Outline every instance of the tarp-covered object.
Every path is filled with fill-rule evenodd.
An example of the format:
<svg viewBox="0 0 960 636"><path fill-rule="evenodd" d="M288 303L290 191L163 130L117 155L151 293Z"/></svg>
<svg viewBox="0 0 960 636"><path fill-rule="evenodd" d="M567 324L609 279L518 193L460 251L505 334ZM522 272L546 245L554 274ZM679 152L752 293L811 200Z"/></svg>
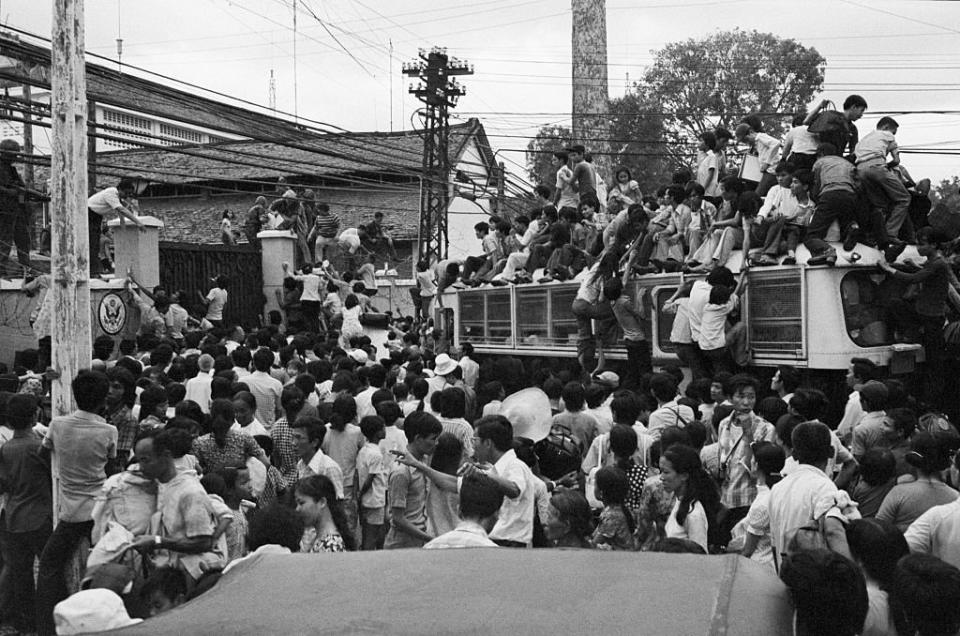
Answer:
<svg viewBox="0 0 960 636"><path fill-rule="evenodd" d="M110 634L176 635L229 634L392 634L396 635L501 634L560 636L566 634L621 634L663 636L774 636L791 634L792 611L786 589L771 570L742 557L562 550L489 549L455 550L407 550L318 555L265 555L230 571L211 591L171 612Z"/></svg>

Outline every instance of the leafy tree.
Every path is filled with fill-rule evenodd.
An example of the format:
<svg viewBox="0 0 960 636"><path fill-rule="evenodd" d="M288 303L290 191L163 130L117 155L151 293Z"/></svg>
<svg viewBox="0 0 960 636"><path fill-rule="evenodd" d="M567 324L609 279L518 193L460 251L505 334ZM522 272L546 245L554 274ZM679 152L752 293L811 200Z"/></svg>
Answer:
<svg viewBox="0 0 960 636"><path fill-rule="evenodd" d="M659 51L654 51L655 60L645 74L641 85L645 94L656 97L663 112L665 128L693 145L700 133L718 126L734 127L747 113L761 113L765 129L778 136L790 122L787 113L801 112L823 86L825 60L816 49L806 47L792 39L783 39L771 34L735 29L716 33L703 38L669 44Z"/></svg>
<svg viewBox="0 0 960 636"><path fill-rule="evenodd" d="M552 166L553 158L553 152L564 149L567 145L571 143L572 133L569 127L555 125L542 127L533 139L527 143L526 160L530 181L536 185L543 184L553 188L556 182L555 175L557 170Z"/></svg>
<svg viewBox="0 0 960 636"><path fill-rule="evenodd" d="M960 210L960 177L954 176L950 179L945 179L932 189L932 199L934 203L942 203L952 210Z"/></svg>
<svg viewBox="0 0 960 636"><path fill-rule="evenodd" d="M656 99L636 89L623 97L611 100L609 110L611 119L610 128L611 141L606 145L612 155L614 167L621 166L627 167L645 194L669 182L671 174L677 165L674 155L668 150L676 145L663 125L663 117ZM611 174L606 176L611 183L615 175Z"/></svg>

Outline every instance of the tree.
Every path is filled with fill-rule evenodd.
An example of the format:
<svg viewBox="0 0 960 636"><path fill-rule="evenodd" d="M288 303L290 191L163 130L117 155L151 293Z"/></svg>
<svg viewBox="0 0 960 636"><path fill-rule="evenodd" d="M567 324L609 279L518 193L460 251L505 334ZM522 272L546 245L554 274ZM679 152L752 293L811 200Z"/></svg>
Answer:
<svg viewBox="0 0 960 636"><path fill-rule="evenodd" d="M938 185L933 188L931 193L934 204L941 203L945 205L951 210L960 210L960 177L954 176L950 179L943 179Z"/></svg>
<svg viewBox="0 0 960 636"><path fill-rule="evenodd" d="M564 126L553 125L542 127L537 133L535 137L527 143L526 160L530 181L536 185L543 184L553 188L556 182L555 176L556 170L552 165L553 157L552 153L564 149L571 142L572 134L571 129Z"/></svg>
<svg viewBox="0 0 960 636"><path fill-rule="evenodd" d="M623 166L629 169L633 178L639 183L643 192L648 193L669 182L671 173L678 166L674 156L668 150L677 143L668 139L664 125L664 120L657 100L636 89L623 97L611 100L609 108L611 121L610 128L611 137L607 146L612 154L614 166ZM606 176L612 184L614 174Z"/></svg>
<svg viewBox="0 0 960 636"><path fill-rule="evenodd" d="M664 127L693 146L700 133L718 126L733 127L747 114L760 112L765 129L777 136L789 123L789 114L801 112L823 86L825 59L813 48L809 48L792 39L783 39L771 34L736 29L667 45L654 53L655 61L645 74L640 88L646 95L655 96L664 115Z"/></svg>

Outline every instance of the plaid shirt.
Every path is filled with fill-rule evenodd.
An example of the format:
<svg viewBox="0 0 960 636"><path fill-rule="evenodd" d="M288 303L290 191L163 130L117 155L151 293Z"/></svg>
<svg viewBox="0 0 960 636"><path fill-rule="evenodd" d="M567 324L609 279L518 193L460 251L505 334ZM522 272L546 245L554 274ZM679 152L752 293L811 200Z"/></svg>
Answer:
<svg viewBox="0 0 960 636"><path fill-rule="evenodd" d="M719 460L721 474L726 473L725 479L720 483L722 503L729 508L736 508L750 506L756 497L757 491L756 479L745 456L750 451L748 442L742 438L742 428L732 420L736 417L735 411L719 423ZM775 427L752 412L748 415L753 421L753 441L774 441Z"/></svg>
<svg viewBox="0 0 960 636"><path fill-rule="evenodd" d="M265 453L251 436L228 430L223 448L218 445L212 434L204 435L194 441L192 451L200 463L205 473L215 472L227 466L245 465L247 457L265 458Z"/></svg>
<svg viewBox="0 0 960 636"><path fill-rule="evenodd" d="M107 414L106 420L118 430L118 436L117 449L123 451L131 451L138 431L138 425L132 416L130 408L121 403L118 408Z"/></svg>
<svg viewBox="0 0 960 636"><path fill-rule="evenodd" d="M297 480L297 464L299 457L286 416L275 420L270 432L274 447L273 462L282 475L286 484L294 484Z"/></svg>

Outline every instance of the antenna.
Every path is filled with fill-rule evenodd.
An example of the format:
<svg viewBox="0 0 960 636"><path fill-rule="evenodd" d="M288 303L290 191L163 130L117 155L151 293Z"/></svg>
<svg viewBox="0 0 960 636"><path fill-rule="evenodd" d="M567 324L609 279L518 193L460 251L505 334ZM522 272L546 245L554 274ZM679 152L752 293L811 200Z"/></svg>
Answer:
<svg viewBox="0 0 960 636"><path fill-rule="evenodd" d="M394 114L393 101L393 73L392 69L393 55L393 48L392 37L389 40L389 74L388 72L390 83L389 89L390 103L390 132L393 132L394 128L394 123L393 118Z"/></svg>
<svg viewBox="0 0 960 636"><path fill-rule="evenodd" d="M272 68L270 71L269 84L268 103L271 110L276 111L276 83L274 75L274 71Z"/></svg>
<svg viewBox="0 0 960 636"><path fill-rule="evenodd" d="M118 0L117 7L118 25L116 42L117 48L118 71L122 72L123 39L121 35L121 6L120 0Z"/></svg>

